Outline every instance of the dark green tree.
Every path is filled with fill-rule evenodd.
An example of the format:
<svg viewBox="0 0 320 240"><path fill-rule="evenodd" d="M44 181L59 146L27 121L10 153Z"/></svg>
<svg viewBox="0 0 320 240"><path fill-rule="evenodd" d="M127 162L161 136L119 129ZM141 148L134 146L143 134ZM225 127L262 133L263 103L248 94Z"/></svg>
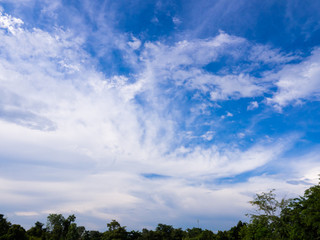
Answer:
<svg viewBox="0 0 320 240"><path fill-rule="evenodd" d="M22 226L15 224L13 225L12 225L6 234L0 238L0 239L7 240L28 240L28 237L25 230Z"/></svg>
<svg viewBox="0 0 320 240"><path fill-rule="evenodd" d="M123 228L116 220L112 220L111 222L107 224L108 229L103 235L103 240L123 240L127 239L127 236L128 234L124 226Z"/></svg>
<svg viewBox="0 0 320 240"><path fill-rule="evenodd" d="M193 240L198 240L203 230L200 228L195 228L189 229L189 227L186 231L186 238L184 239Z"/></svg>
<svg viewBox="0 0 320 240"><path fill-rule="evenodd" d="M183 239L186 235L184 231L180 228L174 229L176 228L174 228L171 234L171 238L174 240L179 240Z"/></svg>
<svg viewBox="0 0 320 240"><path fill-rule="evenodd" d="M167 240L181 240L186 235L182 229L180 228L176 229L174 228L170 225L162 224L158 224L155 231L154 232L153 237L154 239Z"/></svg>
<svg viewBox="0 0 320 240"><path fill-rule="evenodd" d="M78 240L80 237L80 235L76 224L75 223L71 223L68 228L68 231L65 238L67 240Z"/></svg>
<svg viewBox="0 0 320 240"><path fill-rule="evenodd" d="M228 232L228 239L231 240L239 240L241 239L241 235L240 233L242 229L246 224L245 224L241 221L239 221L237 225L237 226L232 227Z"/></svg>
<svg viewBox="0 0 320 240"><path fill-rule="evenodd" d="M166 239L170 240L172 239L171 235L172 237L173 230L174 228L170 225L162 224L158 224L158 226L156 228L156 232L158 232L160 237L160 239Z"/></svg>
<svg viewBox="0 0 320 240"><path fill-rule="evenodd" d="M63 237L66 237L69 231L69 229L72 223L74 223L76 218L75 215L69 215L67 219L64 219L63 217ZM72 227L75 229L78 227L76 225Z"/></svg>
<svg viewBox="0 0 320 240"><path fill-rule="evenodd" d="M4 218L4 215L2 214L0 214L0 237L6 234L7 234L7 233L11 226L11 223L6 220L8 219Z"/></svg>
<svg viewBox="0 0 320 240"><path fill-rule="evenodd" d="M203 230L198 239L201 240L212 240L216 239L216 238L213 232L209 230Z"/></svg>
<svg viewBox="0 0 320 240"><path fill-rule="evenodd" d="M38 221L34 224L36 225L32 227L27 231L28 236L32 237L32 239L37 239L35 238L42 239L40 238L44 235L45 231L43 228L44 224Z"/></svg>
<svg viewBox="0 0 320 240"><path fill-rule="evenodd" d="M84 226L78 226L77 228L77 232L79 236L80 239L83 240L84 237L86 232L87 232Z"/></svg>
<svg viewBox="0 0 320 240"><path fill-rule="evenodd" d="M86 231L83 238L85 240L101 240L103 236L103 234L101 232L97 231Z"/></svg>
<svg viewBox="0 0 320 240"><path fill-rule="evenodd" d="M72 222L74 222L76 218L74 215L70 215L67 219L64 218L62 214L50 214L47 218L47 230L46 239L53 240L62 240L66 239L67 233L68 235L69 228Z"/></svg>
<svg viewBox="0 0 320 240"><path fill-rule="evenodd" d="M161 236L159 232L150 230L144 228L142 229L141 238L140 236L139 240L161 240Z"/></svg>
<svg viewBox="0 0 320 240"><path fill-rule="evenodd" d="M59 240L63 238L63 224L65 220L63 216L60 214L50 214L47 218L47 239L52 240Z"/></svg>
<svg viewBox="0 0 320 240"><path fill-rule="evenodd" d="M141 232L132 230L133 231L128 232L127 239L130 240L135 240L140 239L142 235Z"/></svg>
<svg viewBox="0 0 320 240"><path fill-rule="evenodd" d="M218 233L216 235L216 239L219 240L229 240L227 231L218 231Z"/></svg>
<svg viewBox="0 0 320 240"><path fill-rule="evenodd" d="M305 191L304 196L299 197L292 200L289 205L282 213L282 217L287 224L288 234L289 235L288 239L320 239L320 183L311 187Z"/></svg>

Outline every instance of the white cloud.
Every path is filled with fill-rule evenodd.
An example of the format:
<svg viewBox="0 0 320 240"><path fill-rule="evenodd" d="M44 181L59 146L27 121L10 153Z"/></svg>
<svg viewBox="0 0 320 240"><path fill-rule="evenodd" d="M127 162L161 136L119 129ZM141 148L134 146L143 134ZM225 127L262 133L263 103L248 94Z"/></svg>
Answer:
<svg viewBox="0 0 320 240"><path fill-rule="evenodd" d="M267 64L270 63L274 64L287 63L293 60L299 59L298 58L298 57L294 55L290 54L286 54L282 53L279 49L274 49L269 46L263 45L254 45L251 50L248 57L250 61L258 62L262 62Z"/></svg>
<svg viewBox="0 0 320 240"><path fill-rule="evenodd" d="M277 159L285 151L291 146L291 142L295 140L295 137L289 137L278 141L278 142L272 144L264 142L257 143L247 150L242 151L235 147L235 148L228 146L228 149L224 149L215 145L211 146L211 148L205 149L200 147L185 149L183 152L179 149L157 164L157 171L161 174L167 174L171 176L177 176L181 177L186 176L190 178L198 179L204 176L217 178L230 176L253 170ZM179 172L175 170L179 168Z"/></svg>
<svg viewBox="0 0 320 240"><path fill-rule="evenodd" d="M55 1L50 0L46 0L41 3L45 5L44 6L41 10L41 14L43 15L50 16L50 17L55 19L57 18L57 14L56 13L57 9L61 8L62 6L62 4L60 0L53 0Z"/></svg>
<svg viewBox="0 0 320 240"><path fill-rule="evenodd" d="M20 216L28 216L26 217L31 216L36 216L40 215L36 212L15 212L15 215Z"/></svg>
<svg viewBox="0 0 320 240"><path fill-rule="evenodd" d="M320 92L320 50L316 48L312 53L310 57L297 64L286 65L282 70L277 73L273 77L278 80L274 83L278 88L277 92L272 96L274 97L268 99L269 103L280 109L290 104L298 104L302 101L309 100L319 100Z"/></svg>
<svg viewBox="0 0 320 240"><path fill-rule="evenodd" d="M207 132L201 136L202 138L208 141L211 141L213 139L215 132L213 131L209 131Z"/></svg>
<svg viewBox="0 0 320 240"><path fill-rule="evenodd" d="M128 44L131 48L135 50L140 48L141 44L141 41L133 36L132 37L132 41L129 41Z"/></svg>
<svg viewBox="0 0 320 240"><path fill-rule="evenodd" d="M0 28L2 28L7 29L10 33L15 34L16 32L21 30L20 27L23 23L23 21L21 19L15 18L11 16L6 14L2 14L2 12L0 12Z"/></svg>
<svg viewBox="0 0 320 240"><path fill-rule="evenodd" d="M142 57L146 61L150 64L158 64L159 67L164 69L168 68L173 69L180 66L180 67L192 64L198 66L202 66L211 62L215 60L218 55L219 55L221 50L227 50L228 47L237 46L245 42L243 38L236 37L225 33L220 31L220 34L213 38L201 40L187 41L188 40L181 41L177 43L172 46L165 45L159 42L155 43L150 42L146 44L146 49Z"/></svg>
<svg viewBox="0 0 320 240"><path fill-rule="evenodd" d="M173 17L172 20L175 25L179 25L183 22L177 17Z"/></svg>
<svg viewBox="0 0 320 240"><path fill-rule="evenodd" d="M259 105L257 101L254 101L250 102L250 103L247 108L247 110L253 110L259 107Z"/></svg>
<svg viewBox="0 0 320 240"><path fill-rule="evenodd" d="M229 35L221 31L218 36L209 39L188 41L182 41L170 46L159 42L153 43L146 43L140 59L144 64L141 73L140 79L147 79L148 83L144 83L145 88L154 88L153 93L157 95L157 89L162 85L168 85L187 91L194 91L196 95L203 94L210 94L211 101L235 99L246 97L251 97L260 96L266 89L261 80L244 73L228 73L223 75L219 75L203 70L207 64L217 61L223 55L239 55L237 48L247 44L245 39ZM162 93L167 91L161 89Z"/></svg>
<svg viewBox="0 0 320 240"><path fill-rule="evenodd" d="M13 4L30 4L30 2L34 2L36 0L17 0L13 2L15 3ZM10 0L1 0L0 2L2 2L6 3L7 2L12 3L12 1Z"/></svg>
<svg viewBox="0 0 320 240"><path fill-rule="evenodd" d="M227 117L233 117L233 114L229 112L225 113L227 114L221 116L221 119L225 119Z"/></svg>
<svg viewBox="0 0 320 240"><path fill-rule="evenodd" d="M238 133L237 136L241 139L245 137L247 135L244 133Z"/></svg>

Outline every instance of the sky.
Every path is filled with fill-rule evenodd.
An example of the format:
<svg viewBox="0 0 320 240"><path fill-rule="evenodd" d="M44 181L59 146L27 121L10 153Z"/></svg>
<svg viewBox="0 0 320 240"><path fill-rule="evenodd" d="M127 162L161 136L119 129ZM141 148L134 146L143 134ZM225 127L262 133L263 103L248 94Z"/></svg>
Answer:
<svg viewBox="0 0 320 240"><path fill-rule="evenodd" d="M264 1L256 0L212 0L186 1L147 0L123 1L99 0L0 0L0 210L11 222L20 224L28 229L37 221L45 222L49 213L76 214L78 225L84 225L87 229L105 231L108 223L114 218L129 230L154 229L159 222L179 228L203 227L214 231L229 229L240 220L249 221L244 215L253 210L248 202L258 193L275 189L278 197L296 197L318 181L320 170L320 2L315 0Z"/></svg>

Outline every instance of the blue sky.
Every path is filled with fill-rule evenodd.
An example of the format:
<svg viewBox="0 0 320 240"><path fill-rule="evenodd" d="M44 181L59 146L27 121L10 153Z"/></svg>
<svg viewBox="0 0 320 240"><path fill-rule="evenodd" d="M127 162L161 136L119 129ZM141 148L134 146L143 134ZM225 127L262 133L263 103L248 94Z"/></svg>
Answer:
<svg viewBox="0 0 320 240"><path fill-rule="evenodd" d="M317 181L320 170L319 147L320 137L320 24L320 1L268 1L262 4L259 0L231 1L126 1L0 0L0 211L11 220L28 228L36 221L44 222L48 213L76 214L78 223L90 229L106 230L106 222L116 219L130 229L154 228L159 222L183 228L199 226L213 230L229 229L239 220L246 220L245 213L251 210L249 202L256 193L276 188L279 196L295 197Z"/></svg>

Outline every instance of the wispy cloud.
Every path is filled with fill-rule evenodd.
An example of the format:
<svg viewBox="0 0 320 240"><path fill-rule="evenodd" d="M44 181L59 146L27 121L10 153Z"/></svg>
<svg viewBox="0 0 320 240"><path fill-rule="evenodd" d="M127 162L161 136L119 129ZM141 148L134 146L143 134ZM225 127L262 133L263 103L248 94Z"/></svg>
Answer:
<svg viewBox="0 0 320 240"><path fill-rule="evenodd" d="M0 12L0 28L7 29L10 33L14 34L18 31L20 31L20 27L23 22L21 19L15 18L11 16L6 14L2 14L2 12Z"/></svg>
<svg viewBox="0 0 320 240"><path fill-rule="evenodd" d="M316 49L312 52L311 56L299 63L285 66L282 70L275 74L275 78L278 79L275 84L278 88L277 92L269 99L269 103L273 104L279 109L288 105L293 104L297 104L302 103L309 100L318 100L320 92L318 87L320 83L320 50Z"/></svg>
<svg viewBox="0 0 320 240"><path fill-rule="evenodd" d="M115 218L133 227L149 226L161 222L193 226L192 220L183 220L224 214L231 218L234 212L239 211L239 219L247 207L247 202L255 191L265 190L266 185L288 191L302 191L306 185L291 185L276 169L273 175L264 170L281 163L284 156L292 147L300 136L287 133L275 139L265 136L258 136L254 142L244 147L238 142L238 138L245 139L245 129L236 129L233 136L239 136L231 142L220 142L215 139L220 126L229 121L239 121L239 114L250 114L265 104L268 95L268 102L274 106L283 107L301 100L318 99L318 49L309 58L293 64L299 57L220 31L216 36L204 39L193 38L180 41L145 41L130 33L121 33L104 20L113 18L102 11L96 14L90 1L84 1L90 21L101 24L96 32L91 29L80 35L74 30L57 26L53 31L37 28L27 28L21 19L2 13L0 17L0 138L1 176L0 180L1 204L13 216L42 216L51 212L76 213L105 220ZM128 71L111 71L108 65L102 72L97 59L107 58L106 64L114 64L108 56L115 49L120 51ZM305 168L289 174L292 181L309 179L314 182L314 173ZM217 184L217 179L255 172L244 180L235 184ZM56 18L62 2L56 1L42 9L42 14ZM243 101L241 108L223 109L222 105L237 100ZM230 60L231 66L213 67L209 64L221 63L222 59ZM262 66L267 68L258 76L253 73ZM310 157L310 168L316 164L316 159ZM75 30L83 29L87 25L79 20L83 24ZM97 42L93 51L87 47ZM278 66L273 71L267 67L272 65ZM294 170L296 165L292 162L290 166ZM209 221L204 223L209 228ZM107 2L102 6L108 8ZM266 77L269 72L274 75Z"/></svg>
<svg viewBox="0 0 320 240"><path fill-rule="evenodd" d="M259 105L257 101L253 101L252 103L251 101L247 108L247 110L251 110L255 109L259 107Z"/></svg>

